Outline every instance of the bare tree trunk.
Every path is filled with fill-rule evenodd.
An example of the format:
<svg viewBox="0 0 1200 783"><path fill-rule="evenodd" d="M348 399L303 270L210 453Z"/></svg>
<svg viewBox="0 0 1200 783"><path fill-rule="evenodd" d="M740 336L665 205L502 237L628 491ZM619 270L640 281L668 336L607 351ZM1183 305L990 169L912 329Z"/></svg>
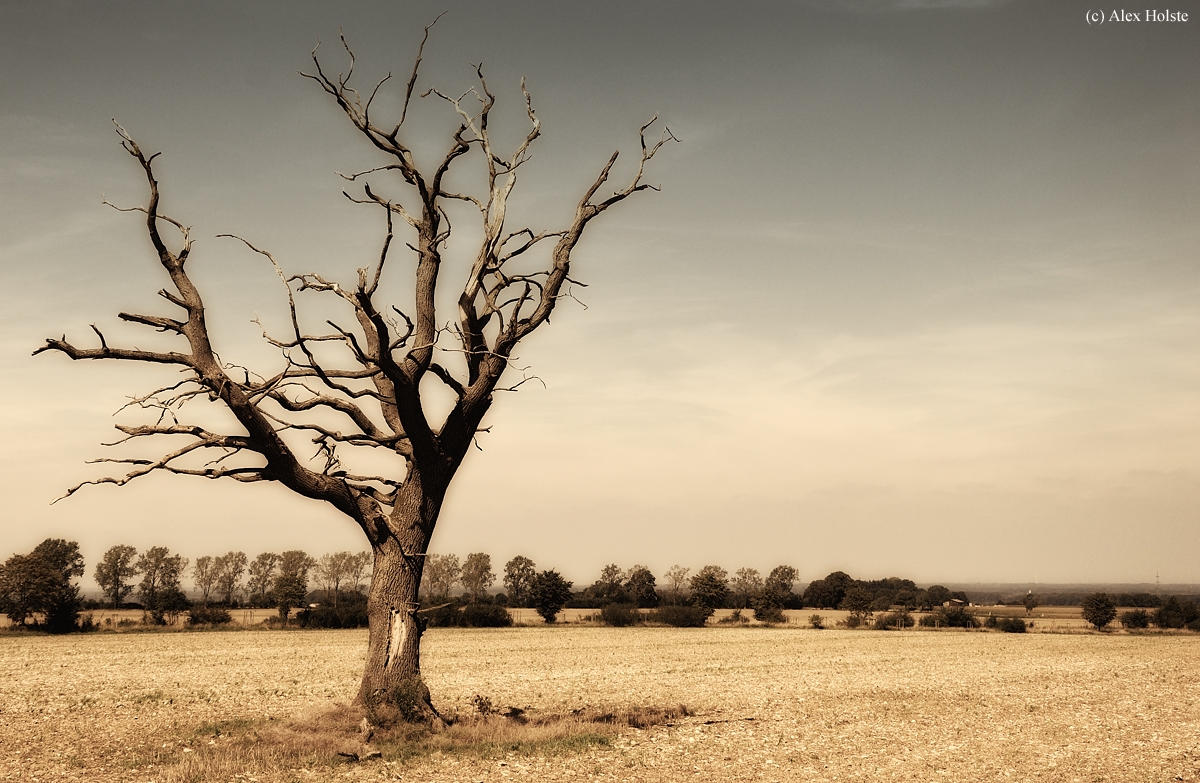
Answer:
<svg viewBox="0 0 1200 783"><path fill-rule="evenodd" d="M368 598L369 637L367 658L358 697L360 702L387 697L397 686L420 678L419 645L425 622L415 613L419 607L417 596L420 579L420 558L405 555L396 539L389 538L383 545L374 548L374 576Z"/></svg>
<svg viewBox="0 0 1200 783"><path fill-rule="evenodd" d="M426 553L449 480L429 482L414 474L401 491L402 497L395 507L388 526L392 532L373 542L374 568L368 600L369 637L367 656L357 701L361 703L384 700L394 702L398 688L416 700L412 706L423 716L437 725L444 721L432 704L428 688L421 679L420 642L427 623L419 614L419 591Z"/></svg>

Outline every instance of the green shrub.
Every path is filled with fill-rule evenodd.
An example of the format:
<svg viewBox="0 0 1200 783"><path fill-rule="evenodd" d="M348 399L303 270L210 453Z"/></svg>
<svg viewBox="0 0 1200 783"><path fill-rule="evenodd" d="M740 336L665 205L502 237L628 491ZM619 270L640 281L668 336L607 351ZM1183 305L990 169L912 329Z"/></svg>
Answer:
<svg viewBox="0 0 1200 783"><path fill-rule="evenodd" d="M700 627L704 626L710 612L702 607L687 606L665 605L650 613L648 617L651 621L677 627Z"/></svg>
<svg viewBox="0 0 1200 783"><path fill-rule="evenodd" d="M642 616L634 604L626 603L615 603L602 606L599 617L604 624L617 627L627 627L642 622Z"/></svg>
<svg viewBox="0 0 1200 783"><path fill-rule="evenodd" d="M812 614L809 619L810 626L814 629L820 630L824 628L824 618L819 614Z"/></svg>
<svg viewBox="0 0 1200 783"><path fill-rule="evenodd" d="M219 607L198 606L191 608L187 621L188 625L217 625L230 623L232 618L228 610Z"/></svg>

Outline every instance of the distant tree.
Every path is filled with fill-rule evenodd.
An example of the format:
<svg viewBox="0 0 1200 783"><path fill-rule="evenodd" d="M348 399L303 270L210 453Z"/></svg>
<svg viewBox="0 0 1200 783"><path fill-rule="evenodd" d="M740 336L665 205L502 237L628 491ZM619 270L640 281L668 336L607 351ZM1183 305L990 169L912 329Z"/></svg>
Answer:
<svg viewBox="0 0 1200 783"><path fill-rule="evenodd" d="M925 595L922 603L925 608L937 608L945 605L953 596L949 589L941 585L932 585L924 591Z"/></svg>
<svg viewBox="0 0 1200 783"><path fill-rule="evenodd" d="M213 556L204 555L196 558L193 568L193 581L201 593L202 602L206 607L209 603L211 591L216 583L216 571L213 566L214 560Z"/></svg>
<svg viewBox="0 0 1200 783"><path fill-rule="evenodd" d="M428 554L423 574L424 591L429 599L441 599L448 598L452 589L459 581L461 574L461 566L458 557L452 554L443 555L437 554Z"/></svg>
<svg viewBox="0 0 1200 783"><path fill-rule="evenodd" d="M34 555L15 554L0 566L0 606L14 624L24 626L32 615L43 610L45 600L57 587L57 577L50 565L42 559Z"/></svg>
<svg viewBox="0 0 1200 783"><path fill-rule="evenodd" d="M917 598L917 589L904 589L898 591L894 594L892 603L904 607L906 611L916 609L918 605Z"/></svg>
<svg viewBox="0 0 1200 783"><path fill-rule="evenodd" d="M164 625L173 625L181 614L190 609L190 603L177 580L175 583L166 585L159 590L155 606L150 611L151 618L155 624Z"/></svg>
<svg viewBox="0 0 1200 783"><path fill-rule="evenodd" d="M79 613L82 603L78 587L72 580L83 575L85 570L84 561L77 542L50 538L37 545L31 554L46 563L54 577L54 588L44 597L43 610L46 630L51 633L65 633L79 629Z"/></svg>
<svg viewBox="0 0 1200 783"><path fill-rule="evenodd" d="M718 566L712 565L705 565L690 581L690 585L693 604L706 610L710 616L715 609L725 607L729 594L727 572Z"/></svg>
<svg viewBox="0 0 1200 783"><path fill-rule="evenodd" d="M42 628L51 633L64 633L78 629L78 618L81 602L78 586L71 580L84 574L84 562L77 543L51 538L43 541L28 555L14 555L0 566L0 606L14 624L24 625L33 613L43 614Z"/></svg>
<svg viewBox="0 0 1200 783"><path fill-rule="evenodd" d="M115 545L107 550L95 568L94 579L104 592L105 596L111 600L113 609L119 609L122 602L133 590L133 585L128 582L138 573L134 564L138 553L132 545Z"/></svg>
<svg viewBox="0 0 1200 783"><path fill-rule="evenodd" d="M310 573L317 562L303 550L290 550L282 553L279 563L280 574L297 575L302 576L306 584Z"/></svg>
<svg viewBox="0 0 1200 783"><path fill-rule="evenodd" d="M564 579L556 570L547 570L539 573L533 579L530 592L531 602L538 613L548 623L554 623L557 615L571 598L571 588L573 583Z"/></svg>
<svg viewBox="0 0 1200 783"><path fill-rule="evenodd" d="M145 609L156 624L163 624L167 615L186 609L186 600L180 587L180 580L188 564L188 560L179 555L171 555L167 547L155 546L145 551L134 565L143 578L138 587L138 593Z"/></svg>
<svg viewBox="0 0 1200 783"><path fill-rule="evenodd" d="M265 605L269 599L269 595L275 580L275 573L281 558L277 553L265 552L258 555L249 566L249 588L252 595L257 597L257 604Z"/></svg>
<svg viewBox="0 0 1200 783"><path fill-rule="evenodd" d="M795 597L791 587L799 576L795 567L781 565L772 570L759 592L751 599L755 614L755 619L761 622L780 622L784 621L783 610Z"/></svg>
<svg viewBox="0 0 1200 783"><path fill-rule="evenodd" d="M1116 617L1116 609L1106 592L1096 592L1084 598L1081 604L1083 618L1093 625L1098 629L1105 627Z"/></svg>
<svg viewBox="0 0 1200 783"><path fill-rule="evenodd" d="M739 568L730 583L734 608L744 609L749 607L757 594L762 590L763 580L757 569L749 568Z"/></svg>
<svg viewBox="0 0 1200 783"><path fill-rule="evenodd" d="M624 588L624 572L617 564L608 564L603 567L599 579L592 585L584 591L584 596L591 601L593 605L601 606L607 603L628 603L629 599Z"/></svg>
<svg viewBox="0 0 1200 783"><path fill-rule="evenodd" d="M650 608L657 607L661 601L656 588L656 580L653 574L645 565L635 565L627 572L624 590L631 602L641 608Z"/></svg>
<svg viewBox="0 0 1200 783"><path fill-rule="evenodd" d="M523 556L517 555L505 564L503 583L507 593L509 605L515 607L523 607L528 605L533 579L536 575L536 567L533 561Z"/></svg>
<svg viewBox="0 0 1200 783"><path fill-rule="evenodd" d="M673 565L664 575L665 582L668 586L666 591L668 594L670 603L676 605L683 604L685 597L685 591L688 584L688 576L691 570L678 565Z"/></svg>
<svg viewBox="0 0 1200 783"><path fill-rule="evenodd" d="M308 592L307 575L299 572L281 572L275 581L272 593L272 597L281 617L284 621L288 621L291 609L303 606Z"/></svg>
<svg viewBox="0 0 1200 783"><path fill-rule="evenodd" d="M872 613L873 596L870 591L861 586L855 585L847 590L840 607L850 612L851 616L855 618L860 622Z"/></svg>
<svg viewBox="0 0 1200 783"><path fill-rule="evenodd" d="M477 602L481 600L495 581L495 575L491 566L490 555L480 552L469 554L462 566L460 580L462 585L473 601Z"/></svg>
<svg viewBox="0 0 1200 783"><path fill-rule="evenodd" d="M370 551L363 551L353 555L349 565L349 569L348 576L350 580L352 592L361 593L361 587L372 567L373 556Z"/></svg>
<svg viewBox="0 0 1200 783"><path fill-rule="evenodd" d="M1032 613L1032 611L1040 605L1040 599L1030 591L1022 598L1022 604L1026 609L1027 615Z"/></svg>
<svg viewBox="0 0 1200 783"><path fill-rule="evenodd" d="M213 568L216 586L223 598L226 605L232 605L236 593L242 589L242 577L246 569L247 557L244 552L236 551L231 551L215 559Z"/></svg>
<svg viewBox="0 0 1200 783"><path fill-rule="evenodd" d="M793 586L800 576L797 569L788 565L780 565L773 569L765 580L763 589L770 597L782 607L786 606L795 599L795 595L792 591Z"/></svg>
<svg viewBox="0 0 1200 783"><path fill-rule="evenodd" d="M1129 592L1112 596L1112 599L1116 605L1147 609L1156 608L1162 605L1163 599L1159 596L1153 593L1145 592Z"/></svg>
<svg viewBox="0 0 1200 783"><path fill-rule="evenodd" d="M803 595L802 600L804 605L817 608L836 609L845 597L847 590L855 584L855 580L844 572L836 571L821 579L815 580L808 585Z"/></svg>
<svg viewBox="0 0 1200 783"><path fill-rule="evenodd" d="M1153 624L1160 628L1172 628L1176 629L1188 627L1200 631L1200 608L1195 601L1180 598L1176 596L1170 596L1153 613Z"/></svg>
<svg viewBox="0 0 1200 783"><path fill-rule="evenodd" d="M332 553L327 553L317 560L313 573L317 581L334 607L338 605L338 596L342 582L348 579L355 555L347 551Z"/></svg>

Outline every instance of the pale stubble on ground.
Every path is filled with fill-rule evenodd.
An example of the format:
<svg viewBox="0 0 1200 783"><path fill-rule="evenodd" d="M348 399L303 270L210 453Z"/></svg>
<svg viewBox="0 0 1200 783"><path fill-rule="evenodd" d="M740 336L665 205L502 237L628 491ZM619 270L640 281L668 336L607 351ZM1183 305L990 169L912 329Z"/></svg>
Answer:
<svg viewBox="0 0 1200 783"><path fill-rule="evenodd" d="M978 632L819 631L787 629L617 629L573 626L482 630L433 630L426 635L423 669L440 709L469 713L472 695L483 694L497 704L560 712L580 707L687 704L696 714L672 725L624 732L611 744L568 755L492 758L434 756L405 764L371 762L301 770L247 771L241 780L406 780L410 781L587 780L673 781L677 780L1136 781L1200 780L1200 636L1008 635ZM0 637L0 780L170 781L178 778L170 765L190 748L224 740L194 733L196 726L230 720L283 717L350 698L355 690L365 644L363 631L134 634L59 637Z"/></svg>

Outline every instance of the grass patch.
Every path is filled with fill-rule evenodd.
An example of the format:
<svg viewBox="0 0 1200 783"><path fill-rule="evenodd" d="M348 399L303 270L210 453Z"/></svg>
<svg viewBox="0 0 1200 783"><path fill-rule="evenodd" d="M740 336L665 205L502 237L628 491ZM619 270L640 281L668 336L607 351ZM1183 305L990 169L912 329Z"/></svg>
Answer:
<svg viewBox="0 0 1200 783"><path fill-rule="evenodd" d="M236 720L202 724L178 744L168 759L157 755L159 781L203 781L271 771L327 768L381 759L386 762L402 762L435 754L481 758L505 757L511 754L547 756L568 755L609 744L621 730L666 724L691 713L686 707L664 708L633 708L616 711L581 710L566 714L523 713L507 716L494 713L455 717L445 729L433 730L426 724L393 720L386 725L372 726L366 722L363 708L342 704L289 719Z"/></svg>

